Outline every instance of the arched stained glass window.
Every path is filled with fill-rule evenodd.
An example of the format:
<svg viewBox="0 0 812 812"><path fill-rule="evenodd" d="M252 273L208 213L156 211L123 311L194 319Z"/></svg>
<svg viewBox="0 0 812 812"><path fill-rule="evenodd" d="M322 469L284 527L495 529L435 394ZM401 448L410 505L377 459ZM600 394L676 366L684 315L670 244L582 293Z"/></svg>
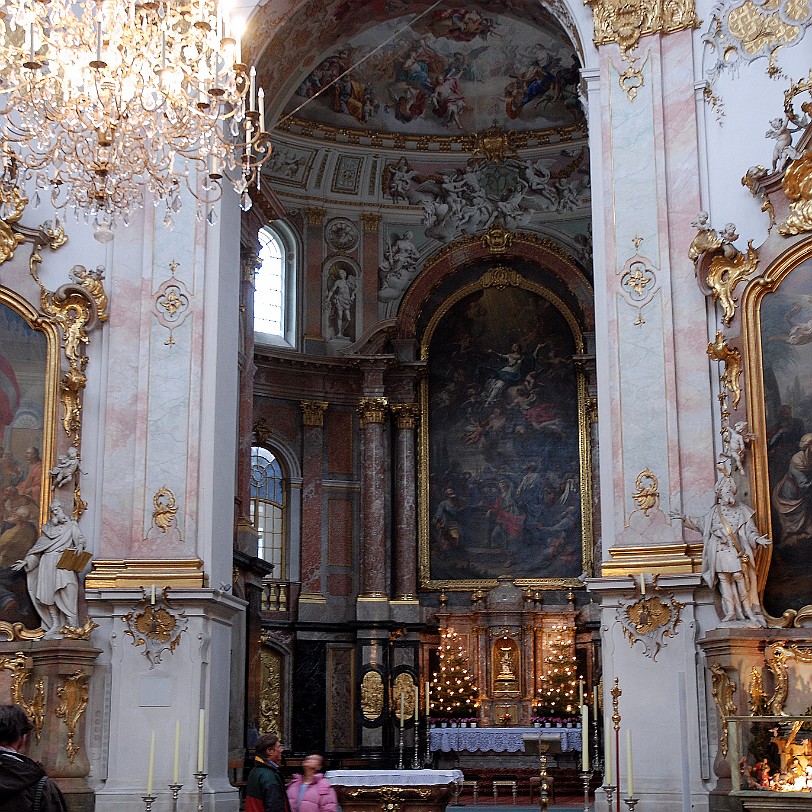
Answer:
<svg viewBox="0 0 812 812"><path fill-rule="evenodd" d="M273 578L286 580L287 570L284 551L285 517L285 480L280 463L270 450L255 445L252 449L251 464L251 521L258 533L258 556L274 565Z"/></svg>

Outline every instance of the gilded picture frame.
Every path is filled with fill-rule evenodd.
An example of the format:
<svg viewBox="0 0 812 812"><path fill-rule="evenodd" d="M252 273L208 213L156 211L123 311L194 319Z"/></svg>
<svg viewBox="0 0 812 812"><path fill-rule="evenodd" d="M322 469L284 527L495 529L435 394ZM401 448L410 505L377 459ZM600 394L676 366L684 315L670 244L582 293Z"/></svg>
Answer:
<svg viewBox="0 0 812 812"><path fill-rule="evenodd" d="M806 496L805 474L812 476L812 451L801 450L801 441L812 432L812 387L806 383L812 378L812 238L797 243L770 264L762 276L749 285L742 297L742 336L748 424L755 437L751 445L750 474L753 506L758 527L772 539L774 545L757 558L758 579L764 610L772 625L790 625L812 615L812 571L806 551L812 539L812 495Z"/></svg>
<svg viewBox="0 0 812 812"><path fill-rule="evenodd" d="M419 578L421 588L452 590L492 589L500 576L509 575L518 586L548 589L578 586L578 576L592 565L591 458L585 369L576 359L584 353L584 337L577 317L554 291L507 268L495 267L450 296L428 322L421 341L421 360L427 362L427 374L421 383L419 490Z"/></svg>

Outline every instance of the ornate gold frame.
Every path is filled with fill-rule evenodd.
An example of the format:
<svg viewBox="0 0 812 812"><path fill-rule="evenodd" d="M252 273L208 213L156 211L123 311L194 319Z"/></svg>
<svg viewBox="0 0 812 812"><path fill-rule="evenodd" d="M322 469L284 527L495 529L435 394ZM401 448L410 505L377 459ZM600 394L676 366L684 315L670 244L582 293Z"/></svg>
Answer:
<svg viewBox="0 0 812 812"><path fill-rule="evenodd" d="M766 295L778 290L783 280L802 262L812 257L812 237L798 242L774 260L759 278L752 281L742 296L742 338L744 362L745 389L747 393L747 421L757 438L752 447L750 470L752 501L757 525L761 531L771 537L772 523L771 519L770 492L766 437L766 419L763 382L763 361L761 341L761 302ZM756 559L759 595L763 595L771 558L771 548L766 548ZM791 622L795 615L789 610L793 617L769 618L771 625L784 625ZM812 607L803 607L799 612L812 611Z"/></svg>
<svg viewBox="0 0 812 812"><path fill-rule="evenodd" d="M430 521L428 508L429 494L429 443L428 380L424 377L420 384L420 402L421 414L419 440L418 491L418 573L420 588L467 591L497 587L497 579L476 579L466 580L430 579L429 531ZM510 268L498 266L488 270L476 281L461 288L443 302L428 323L423 335L420 348L420 361L427 361L430 342L439 323L455 304L472 293L491 287L504 287L513 286L539 295L559 310L573 333L577 354L584 354L585 346L582 329L575 315L562 299L546 287L522 276ZM589 427L589 403L586 373L582 364L575 363L578 397L578 426L583 570L589 572L592 565L592 514L591 445ZM547 589L582 586L578 578L516 578L516 586Z"/></svg>

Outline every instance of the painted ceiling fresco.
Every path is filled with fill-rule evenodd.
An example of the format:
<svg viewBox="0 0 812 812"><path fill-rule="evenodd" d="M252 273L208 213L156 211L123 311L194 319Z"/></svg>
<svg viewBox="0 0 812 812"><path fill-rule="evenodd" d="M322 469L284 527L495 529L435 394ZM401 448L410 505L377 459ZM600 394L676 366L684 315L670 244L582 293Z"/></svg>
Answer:
<svg viewBox="0 0 812 812"><path fill-rule="evenodd" d="M534 26L501 14L472 9L440 7L416 19L406 15L380 23L358 33L318 62L288 101L283 114L332 127L441 136L479 132L493 125L510 130L537 130L570 125L583 120L577 93L579 62L565 34L551 25Z"/></svg>

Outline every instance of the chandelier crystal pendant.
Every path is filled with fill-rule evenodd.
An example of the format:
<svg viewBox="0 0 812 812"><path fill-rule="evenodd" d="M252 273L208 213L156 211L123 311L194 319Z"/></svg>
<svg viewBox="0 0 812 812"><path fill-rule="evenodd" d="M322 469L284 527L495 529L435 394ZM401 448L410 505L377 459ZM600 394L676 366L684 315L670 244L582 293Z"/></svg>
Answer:
<svg viewBox="0 0 812 812"><path fill-rule="evenodd" d="M259 169L271 152L269 133L265 131L264 92L257 89L255 69L242 62L241 32L232 32L229 11L217 0L128 1L12 0L0 12L0 137L4 154L0 182L5 189L15 186L22 195L27 182L34 182L36 203L42 190L57 210L72 207L92 221L98 240L108 241L118 220L126 223L133 208L143 205L145 190L166 208L164 224L171 228L174 214L180 209L182 189L186 187L198 202L198 216L214 221L213 205L221 196L224 179L233 184L245 211L252 205L248 187L259 182Z"/></svg>

